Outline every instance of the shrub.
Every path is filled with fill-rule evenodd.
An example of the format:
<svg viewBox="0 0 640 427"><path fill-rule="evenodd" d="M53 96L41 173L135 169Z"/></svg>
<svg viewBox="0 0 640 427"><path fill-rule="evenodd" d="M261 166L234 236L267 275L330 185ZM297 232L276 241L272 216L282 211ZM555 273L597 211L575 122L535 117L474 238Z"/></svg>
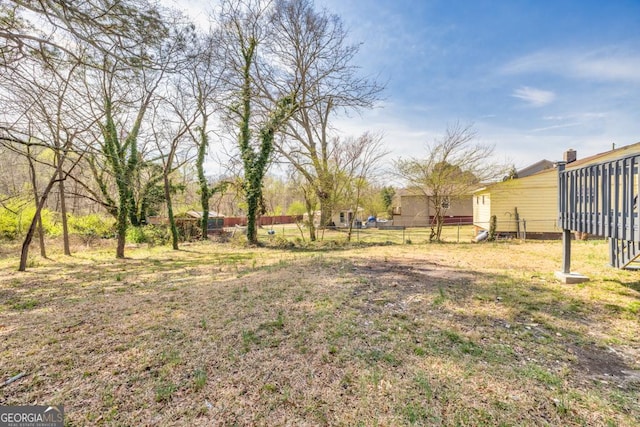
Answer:
<svg viewBox="0 0 640 427"><path fill-rule="evenodd" d="M126 237L126 242L138 244L147 242L147 237L144 232L143 227L139 226L131 226L127 228Z"/></svg>
<svg viewBox="0 0 640 427"><path fill-rule="evenodd" d="M148 225L146 226L132 227L127 228L126 242L139 244L142 243L146 243L150 245L163 245L169 242L170 238L169 228L165 226Z"/></svg>
<svg viewBox="0 0 640 427"><path fill-rule="evenodd" d="M4 207L0 207L0 238L9 239L15 239L25 234L35 214L36 209L32 201L22 198L17 198L5 203ZM61 225L56 221L55 214L45 208L41 212L41 217L44 231L46 235L56 236L61 234Z"/></svg>
<svg viewBox="0 0 640 427"><path fill-rule="evenodd" d="M114 222L97 214L88 214L90 215L80 216L69 215L68 218L69 229L70 233L79 236L86 245L88 246L97 239L111 237L113 234L113 228Z"/></svg>
<svg viewBox="0 0 640 427"><path fill-rule="evenodd" d="M170 231L168 226L160 225L148 225L143 227L143 231L146 238L146 243L153 245L164 245L168 243L171 239Z"/></svg>
<svg viewBox="0 0 640 427"><path fill-rule="evenodd" d="M284 237L284 236L279 235L277 236L273 236L273 238L269 240L268 246L271 247L279 249L291 249L295 247L295 244Z"/></svg>

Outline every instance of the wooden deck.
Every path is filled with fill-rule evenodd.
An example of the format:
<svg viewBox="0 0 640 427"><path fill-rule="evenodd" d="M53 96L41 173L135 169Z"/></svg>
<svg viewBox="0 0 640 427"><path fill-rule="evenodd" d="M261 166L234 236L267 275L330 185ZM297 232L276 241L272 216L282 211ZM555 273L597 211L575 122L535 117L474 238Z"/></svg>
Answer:
<svg viewBox="0 0 640 427"><path fill-rule="evenodd" d="M610 264L618 268L628 268L640 254L640 221L638 209L638 178L640 154L569 170L565 170L565 163L558 163L559 181L559 224L565 234L575 231L608 238L610 242ZM565 256L563 261L565 273L569 272L570 257L569 236L565 236Z"/></svg>

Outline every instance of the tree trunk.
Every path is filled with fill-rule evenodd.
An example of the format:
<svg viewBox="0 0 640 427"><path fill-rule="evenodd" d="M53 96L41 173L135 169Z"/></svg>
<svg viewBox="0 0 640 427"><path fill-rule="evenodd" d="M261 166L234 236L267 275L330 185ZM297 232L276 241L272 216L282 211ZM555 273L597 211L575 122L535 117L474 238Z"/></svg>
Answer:
<svg viewBox="0 0 640 427"><path fill-rule="evenodd" d="M440 241L441 233L441 218L442 214L441 209L439 203L439 198L436 197L434 204L434 214L430 224L431 230L430 234L429 241Z"/></svg>
<svg viewBox="0 0 640 427"><path fill-rule="evenodd" d="M305 207L307 212L308 219L307 224L309 231L310 242L316 241L317 238L316 233L316 229L314 219L315 221L315 212L313 200L311 200L307 192L303 187Z"/></svg>
<svg viewBox="0 0 640 427"><path fill-rule="evenodd" d="M204 240L208 239L208 235L207 231L208 227L208 223L210 194L210 189L206 177L204 169L204 162L208 146L208 137L204 129L206 125L206 117L203 123L203 126L199 129L200 137L200 143L198 146L198 153L196 165L201 196L201 204L203 216L201 222L201 239Z"/></svg>
<svg viewBox="0 0 640 427"><path fill-rule="evenodd" d="M254 245L258 244L257 231L256 223L259 204L259 199L252 195L251 194L247 196L247 238L249 243Z"/></svg>
<svg viewBox="0 0 640 427"><path fill-rule="evenodd" d="M30 147L27 147L27 159L28 157L30 175L32 187L36 209L36 215L34 215L34 219L36 219L39 241L40 253L43 258L46 258L46 251L44 237L44 232L42 223L42 219L40 213L38 209L39 203L39 198L37 188L37 183L35 167L31 156ZM29 240L31 241L32 236Z"/></svg>
<svg viewBox="0 0 640 427"><path fill-rule="evenodd" d="M18 270L21 271L26 271L29 247L31 243L36 229L36 225L40 220L40 215L49 194L56 180L57 174L54 174L40 197L35 213L22 245L21 252L20 262Z"/></svg>
<svg viewBox="0 0 640 427"><path fill-rule="evenodd" d="M116 258L125 258L125 250L126 234L128 226L128 202L129 198L126 189L119 189L120 195L120 202L118 208L118 212L116 220L117 238Z"/></svg>
<svg viewBox="0 0 640 427"><path fill-rule="evenodd" d="M321 215L320 216L320 223L319 225L322 231L322 240L324 237L324 232L329 225L330 225L332 221L333 207L328 194L324 192L320 192L318 195Z"/></svg>
<svg viewBox="0 0 640 427"><path fill-rule="evenodd" d="M167 173L164 173L164 191L167 207L169 221L172 238L172 247L175 251L179 249L178 244L178 233L173 212L171 196L170 191L170 181Z"/></svg>
<svg viewBox="0 0 640 427"><path fill-rule="evenodd" d="M58 153L58 166L57 164L58 169L59 189L60 205L63 233L63 245L64 255L71 256L69 237L68 222L66 204L65 196L64 175L62 168L62 161L61 163L59 154Z"/></svg>

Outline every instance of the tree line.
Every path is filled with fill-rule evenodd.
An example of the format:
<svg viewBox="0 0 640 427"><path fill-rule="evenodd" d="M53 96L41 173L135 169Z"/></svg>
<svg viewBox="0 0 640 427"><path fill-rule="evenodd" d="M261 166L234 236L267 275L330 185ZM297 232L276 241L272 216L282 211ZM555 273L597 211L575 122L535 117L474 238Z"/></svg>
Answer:
<svg viewBox="0 0 640 427"><path fill-rule="evenodd" d="M0 189L2 207L28 191L36 208L23 243L19 270L25 270L29 247L41 222L41 213L53 191L57 193L56 206L62 220L64 253L69 254L67 200L83 197L115 218L116 257L124 257L127 228L143 223L150 206L161 201L169 218L172 246L179 248L173 207L178 188L187 184L197 191L203 216L201 236L205 237L211 198L233 188L239 190L248 220L247 241L257 243L256 218L266 211L264 183L270 167L276 163L287 174L287 180L294 183L310 219L318 208L325 225L340 202L347 201L357 208L385 152L381 135L368 133L357 136L343 136L333 125L340 114L373 107L380 98L384 86L372 78L362 76L355 60L360 45L351 43L340 17L323 9L317 9L311 0L223 0L210 12L208 29L202 29L180 12L146 0L90 0L85 2L16 0L0 2L0 148L3 160L22 159L28 166L28 182L12 183L9 179ZM214 182L207 176L206 163L212 151L218 152L228 170L226 177ZM318 238L313 221L309 221L309 239Z"/></svg>

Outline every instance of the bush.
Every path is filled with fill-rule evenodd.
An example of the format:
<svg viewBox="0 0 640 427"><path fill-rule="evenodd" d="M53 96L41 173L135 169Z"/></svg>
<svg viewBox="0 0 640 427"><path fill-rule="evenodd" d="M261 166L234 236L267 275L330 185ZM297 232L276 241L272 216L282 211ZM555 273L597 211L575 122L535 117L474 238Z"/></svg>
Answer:
<svg viewBox="0 0 640 427"><path fill-rule="evenodd" d="M36 209L32 201L22 198L17 198L5 203L5 207L0 207L0 238L13 240L25 234L35 214ZM45 234L52 236L57 236L61 234L61 225L55 221L55 214L45 208L41 212L41 216L43 227Z"/></svg>
<svg viewBox="0 0 640 427"><path fill-rule="evenodd" d="M145 243L151 245L164 245L170 241L170 235L168 227L164 226L146 225L148 226L143 226L135 227L131 226L127 229L126 242L138 244Z"/></svg>
<svg viewBox="0 0 640 427"><path fill-rule="evenodd" d="M143 227L143 231L146 237L146 243L153 245L163 245L167 244L171 240L171 236L170 231L168 226L158 225L148 225Z"/></svg>
<svg viewBox="0 0 640 427"><path fill-rule="evenodd" d="M107 238L113 236L114 232L113 229L114 221L105 218L97 214L88 214L90 215L80 216L68 215L68 222L70 233L79 236L86 245L88 246L94 241L101 238Z"/></svg>
<svg viewBox="0 0 640 427"><path fill-rule="evenodd" d="M295 247L295 244L283 236L279 235L278 236L274 236L272 237L267 245L270 247L280 249L291 249Z"/></svg>
<svg viewBox="0 0 640 427"><path fill-rule="evenodd" d="M126 241L129 243L139 244L143 243L147 243L147 237L144 232L143 226L133 227L135 226L131 226L127 228L126 237Z"/></svg>

